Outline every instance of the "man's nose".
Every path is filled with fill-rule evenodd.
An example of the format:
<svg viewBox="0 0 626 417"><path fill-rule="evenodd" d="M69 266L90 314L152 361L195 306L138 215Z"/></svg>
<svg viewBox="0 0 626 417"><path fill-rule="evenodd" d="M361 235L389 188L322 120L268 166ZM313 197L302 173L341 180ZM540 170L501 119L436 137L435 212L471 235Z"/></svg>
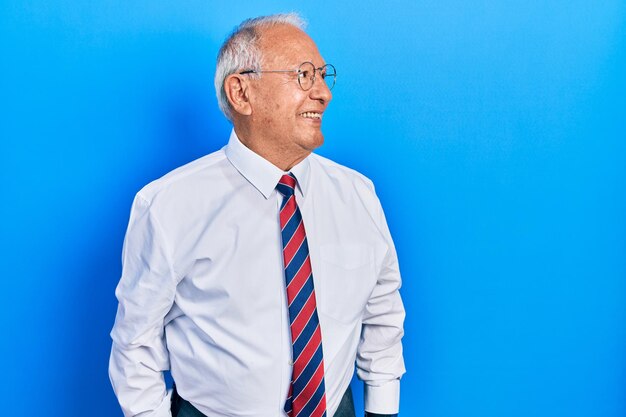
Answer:
<svg viewBox="0 0 626 417"><path fill-rule="evenodd" d="M325 104L329 102L332 98L332 94L329 88L324 79L320 77L316 77L315 81L310 91L310 96L313 100L317 100Z"/></svg>

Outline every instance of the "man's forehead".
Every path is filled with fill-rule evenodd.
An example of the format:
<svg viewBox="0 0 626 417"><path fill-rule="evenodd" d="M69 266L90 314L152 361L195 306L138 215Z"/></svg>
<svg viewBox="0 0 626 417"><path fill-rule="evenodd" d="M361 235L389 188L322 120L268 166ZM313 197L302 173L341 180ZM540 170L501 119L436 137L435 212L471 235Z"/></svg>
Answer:
<svg viewBox="0 0 626 417"><path fill-rule="evenodd" d="M323 65L324 63L315 43L304 31L290 25L278 25L273 27L264 29L259 46L262 52L264 64L285 64L298 65L303 62L308 61L312 62L317 65Z"/></svg>

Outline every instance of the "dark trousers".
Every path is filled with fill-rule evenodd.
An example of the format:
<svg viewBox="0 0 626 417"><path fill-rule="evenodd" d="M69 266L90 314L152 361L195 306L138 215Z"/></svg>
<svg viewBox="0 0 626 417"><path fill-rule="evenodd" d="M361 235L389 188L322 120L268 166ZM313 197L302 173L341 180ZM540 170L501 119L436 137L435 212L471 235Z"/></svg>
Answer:
<svg viewBox="0 0 626 417"><path fill-rule="evenodd" d="M171 409L172 413L172 417L210 417L205 415L198 410L190 403L178 395L175 385L174 387ZM333 417L355 417L354 402L353 404L352 392L349 386L341 401L339 407Z"/></svg>

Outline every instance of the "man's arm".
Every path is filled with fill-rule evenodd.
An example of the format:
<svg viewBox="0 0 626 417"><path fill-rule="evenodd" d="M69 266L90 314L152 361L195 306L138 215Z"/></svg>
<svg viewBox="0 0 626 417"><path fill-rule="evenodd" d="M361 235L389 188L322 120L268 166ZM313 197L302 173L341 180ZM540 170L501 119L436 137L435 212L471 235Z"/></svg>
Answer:
<svg viewBox="0 0 626 417"><path fill-rule="evenodd" d="M396 252L379 200L375 197L378 211L377 215L379 227L388 245L388 249L379 272L377 283L366 306L364 317L360 343L357 350L357 375L365 384L364 399L366 416L395 416L399 410L400 378L405 371L402 350L401 339L404 333L403 326L405 312L399 292L401 280Z"/></svg>
<svg viewBox="0 0 626 417"><path fill-rule="evenodd" d="M169 250L166 244L161 226L150 210L150 204L138 194L134 202L124 243L122 276L116 290L116 296L119 302L115 324L111 333L113 341L109 366L109 374L112 385L125 416L158 417L171 417L170 406L170 394L166 390L162 371L169 369L169 360L164 338L163 322L173 303L176 287Z"/></svg>

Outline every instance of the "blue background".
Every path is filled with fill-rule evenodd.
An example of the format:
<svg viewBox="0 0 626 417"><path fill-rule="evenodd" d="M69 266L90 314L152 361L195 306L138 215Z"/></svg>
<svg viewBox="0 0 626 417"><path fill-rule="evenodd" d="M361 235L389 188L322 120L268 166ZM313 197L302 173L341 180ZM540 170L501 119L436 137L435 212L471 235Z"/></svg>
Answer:
<svg viewBox="0 0 626 417"><path fill-rule="evenodd" d="M180 165L222 147L231 128L218 111L212 85L215 55L226 34L245 17L298 9L310 22L309 31L328 62L335 63L339 74L333 100L323 123L327 142L318 152L359 170L374 180L396 241L404 279L403 294L407 310L405 345L407 372L402 383L402 415L435 417L568 416L626 416L626 3L622 1L430 1L290 2L123 1L0 1L0 133L2 293L2 414L55 416L122 416L107 378L109 335L116 309L114 290L119 278L121 247L133 195L145 184Z"/></svg>

